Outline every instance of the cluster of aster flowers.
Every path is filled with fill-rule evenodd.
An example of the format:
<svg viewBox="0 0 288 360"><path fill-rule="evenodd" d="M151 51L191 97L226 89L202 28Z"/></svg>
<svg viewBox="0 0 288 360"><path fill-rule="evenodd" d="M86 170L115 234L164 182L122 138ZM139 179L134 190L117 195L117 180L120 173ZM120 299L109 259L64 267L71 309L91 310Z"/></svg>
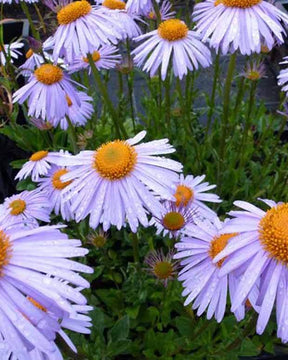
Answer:
<svg viewBox="0 0 288 360"><path fill-rule="evenodd" d="M63 328L89 334L90 318L86 315L90 309L80 290L90 285L77 272L91 273L92 269L69 259L87 254L77 239L68 240L61 226L43 226L40 222L49 222L52 211L66 221L74 220L78 223L89 216L89 226L94 229L101 225L104 231L115 225L118 230L128 225L133 233L141 226L155 226L157 234L168 235L177 241L174 252L167 255L151 253L146 260L155 275L166 283L181 265L179 280L183 282L185 305L192 303L199 316L207 310L207 317L221 321L225 315L228 291L232 305L231 309L238 321L244 319L247 302L259 313L257 328L259 335L264 331L275 304L279 336L284 343L288 341L286 312L287 242L288 205L264 200L272 208L266 212L248 203L235 202L243 211L233 211L228 214L235 218L222 222L204 202L217 203L221 201L217 195L207 192L216 186L203 181L205 176L183 176L181 163L162 156L175 152L167 139L142 142L147 132L143 131L132 138L107 142L92 150L84 150L75 156L65 151L53 152L42 150L34 153L15 177L20 180L30 177L39 186L33 191L26 191L6 199L0 208L0 337L2 357L9 359L11 355L20 359L63 359L54 341L58 333L75 352L76 350ZM28 82L13 94L14 103L28 104L28 116L38 119L42 122L65 130L70 126L84 126L93 113L93 100L82 85L73 79L73 74L82 70L89 72L115 68L121 61L119 43L133 40L135 47L131 54L134 64L153 76L158 73L164 81L170 69L180 80L190 71L212 64L210 48L225 54L239 51L245 55L260 52L263 45L270 51L274 45L283 43L288 16L269 2L262 0L207 0L196 5L192 17L196 25L192 31L184 21L176 17L168 1L156 1L160 8L154 9L152 0L98 0L94 6L87 1L45 0L46 5L56 13L58 24L56 32L44 42L31 47L26 54L26 61L19 69ZM23 43L17 42L0 48L0 61L3 66L9 58L17 58ZM279 82L287 92L288 72L283 69L279 76ZM142 30L150 20L158 20L155 30L142 34ZM171 266L172 256L180 261ZM252 67L249 72L255 77Z"/></svg>

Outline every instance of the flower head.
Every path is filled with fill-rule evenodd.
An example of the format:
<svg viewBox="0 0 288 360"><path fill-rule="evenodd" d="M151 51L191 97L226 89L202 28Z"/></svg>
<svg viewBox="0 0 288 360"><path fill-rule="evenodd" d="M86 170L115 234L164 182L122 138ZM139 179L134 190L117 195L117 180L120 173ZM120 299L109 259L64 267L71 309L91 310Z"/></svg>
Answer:
<svg viewBox="0 0 288 360"><path fill-rule="evenodd" d="M148 13L153 7L153 5L152 0L128 0L127 3L126 7L128 11L129 12L133 14L142 15L144 15ZM159 1L161 0L156 0L157 3L161 2Z"/></svg>
<svg viewBox="0 0 288 360"><path fill-rule="evenodd" d="M278 85L282 87L281 91L286 92L286 97L288 94L288 67L285 69L283 69L281 70L279 75L278 76ZM284 57L283 61L279 64L287 65L288 63L288 55L287 57Z"/></svg>
<svg viewBox="0 0 288 360"><path fill-rule="evenodd" d="M168 281L174 278L177 273L177 270L179 266L178 261L172 260L175 253L172 249L165 256L162 250L159 251L153 251L148 254L145 259L145 262L149 267L150 272L160 281L162 282L164 286L167 286Z"/></svg>
<svg viewBox="0 0 288 360"><path fill-rule="evenodd" d="M168 187L177 177L176 172L181 171L182 166L178 162L154 155L167 154L175 151L166 139L139 144L146 134L143 130L133 138L126 140L116 140L101 145L94 151L83 151L73 157L63 157L63 164L73 167L70 172L62 177L63 181L74 180L64 191L67 200L71 199L72 204L71 208L75 215L76 221L80 221L90 214L90 227L95 228L102 222L104 231L114 224L119 229L126 223L126 219L134 233L140 222L143 226L148 226L147 210L158 216L160 212L160 203L150 190L159 195L168 196Z"/></svg>
<svg viewBox="0 0 288 360"><path fill-rule="evenodd" d="M24 191L19 194L10 197L5 199L4 203L0 209L0 223L5 221L5 224L10 225L18 224L18 226L31 227L39 227L38 220L46 222L50 222L50 218L51 206L47 196L43 192L39 192L37 189L32 191Z"/></svg>
<svg viewBox="0 0 288 360"><path fill-rule="evenodd" d="M48 120L56 118L63 118L68 112L69 108L66 99L68 93L73 103L80 104L79 97L76 88L72 85L72 81L66 73L59 66L50 64L41 64L34 72L29 79L28 83L18 90L13 95L13 101L22 104L28 99L28 115L33 116L37 118L41 117L44 121L47 117Z"/></svg>
<svg viewBox="0 0 288 360"><path fill-rule="evenodd" d="M23 54L18 50L21 49L24 45L25 44L19 41L17 41L9 44L4 44L3 49L0 44L0 65L1 65L5 66L7 59L10 59L10 62L13 63L13 59L18 59L18 56L20 56ZM1 4L1 0L0 2Z"/></svg>
<svg viewBox="0 0 288 360"><path fill-rule="evenodd" d="M192 71L198 69L199 63L204 67L211 65L211 57L209 49L199 40L199 36L195 31L190 31L185 23L178 19L169 19L162 22L157 29L133 39L137 42L143 40L145 41L132 52L136 65L143 68L143 70L149 72L152 78L160 67L162 80L166 79L169 63L172 62L173 71L175 76L181 79L187 74L188 70Z"/></svg>
<svg viewBox="0 0 288 360"><path fill-rule="evenodd" d="M234 204L245 211L232 211L228 214L235 217L227 223L223 230L225 234L235 232L240 233L235 240L228 243L226 247L212 261L217 262L225 258L223 265L220 271L220 276L224 276L236 270L241 271L242 276L237 286L235 295L232 299L232 310L238 307L257 286L259 287L259 295L257 299L257 304L259 307L259 314L256 328L257 334L262 334L267 324L274 306L276 307L276 316L278 327L277 335L284 342L288 342L288 334L286 304L288 291L286 277L287 279L288 250L287 252L288 234L288 203L276 203L270 200L262 200L271 208L266 212L251 204L243 201L236 201Z"/></svg>
<svg viewBox="0 0 288 360"><path fill-rule="evenodd" d="M243 76L249 80L253 81L257 81L264 77L265 73L265 65L262 63L254 63L254 61L251 65L251 62L246 68L244 74L243 72Z"/></svg>
<svg viewBox="0 0 288 360"><path fill-rule="evenodd" d="M170 2L165 0L161 5L159 9L161 17L161 21L164 21L173 18L175 18L176 13L175 11L171 11L172 5ZM157 16L153 6L152 6L149 11L146 12L145 15L148 19L153 20L157 20Z"/></svg>
<svg viewBox="0 0 288 360"><path fill-rule="evenodd" d="M281 19L284 23L288 23L288 15L269 2L264 0L207 0L196 5L192 15L193 19L196 23L196 29L201 35L203 42L208 40L211 47L216 49L217 53L220 48L224 55L228 52L234 52L239 49L242 55L249 55L254 52L261 53L261 45L264 44L271 50L275 43L275 38L278 43L284 43L285 30L281 23Z"/></svg>

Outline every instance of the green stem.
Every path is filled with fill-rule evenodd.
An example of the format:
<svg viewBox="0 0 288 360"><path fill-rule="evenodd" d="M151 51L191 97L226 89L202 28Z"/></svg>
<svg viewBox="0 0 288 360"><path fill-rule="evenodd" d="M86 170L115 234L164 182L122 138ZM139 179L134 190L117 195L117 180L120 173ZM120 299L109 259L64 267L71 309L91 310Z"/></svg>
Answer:
<svg viewBox="0 0 288 360"><path fill-rule="evenodd" d="M122 74L119 70L118 73L118 85L119 83L118 97L119 101L118 102L118 115L120 119L122 116L122 108L124 95L123 78Z"/></svg>
<svg viewBox="0 0 288 360"><path fill-rule="evenodd" d="M220 145L219 157L218 176L218 183L220 187L220 177L222 173L222 169L224 164L225 149L229 118L230 108L230 94L233 77L234 72L236 63L236 59L237 55L236 52L231 55L228 68L227 75L224 87L223 110L223 118L221 126L222 126L222 135Z"/></svg>
<svg viewBox="0 0 288 360"><path fill-rule="evenodd" d="M69 117L70 116L66 116L67 121L69 125L68 131L70 139L74 154L77 154L79 151L77 144L77 137L76 133L75 128L72 123Z"/></svg>
<svg viewBox="0 0 288 360"><path fill-rule="evenodd" d="M45 35L47 31L45 23L41 13L36 3L34 3L34 7L40 22L44 33Z"/></svg>
<svg viewBox="0 0 288 360"><path fill-rule="evenodd" d="M210 129L213 113L214 115L215 101L215 100L217 85L219 77L220 67L220 63L219 58L220 60L220 54L218 53L217 52L214 64L214 75L212 91L211 98L210 106L208 115L208 119L206 129L205 138L206 136L206 139Z"/></svg>
<svg viewBox="0 0 288 360"><path fill-rule="evenodd" d="M139 262L140 257L139 256L139 242L137 233L131 233L132 242L133 252L134 262L138 264Z"/></svg>
<svg viewBox="0 0 288 360"><path fill-rule="evenodd" d="M24 13L28 20L32 33L33 37L38 40L40 40L40 36L38 31L37 31L35 27L31 16L27 5L26 5L25 1L20 1L21 7Z"/></svg>
<svg viewBox="0 0 288 360"><path fill-rule="evenodd" d="M89 62L94 78L97 84L102 96L105 103L109 111L112 118L113 123L114 123L116 134L120 139L121 137L121 132L126 139L128 136L124 127L121 121L119 123L117 113L114 108L114 106L110 99L108 94L107 89L103 84L99 73L96 67L91 54L87 55Z"/></svg>
<svg viewBox="0 0 288 360"><path fill-rule="evenodd" d="M130 108L131 116L133 127L134 132L136 131L135 116L134 106L133 101L133 73L131 73L127 74L127 76L128 92Z"/></svg>
<svg viewBox="0 0 288 360"><path fill-rule="evenodd" d="M166 124L168 131L171 129L171 107L170 88L170 74L168 70L164 83L165 89L165 116Z"/></svg>
<svg viewBox="0 0 288 360"><path fill-rule="evenodd" d="M157 25L159 25L160 24L162 20L160 11L158 3L157 4L156 0L152 0L153 7L155 12L157 21Z"/></svg>
<svg viewBox="0 0 288 360"><path fill-rule="evenodd" d="M236 117L240 106L243 99L243 98L245 91L245 78L242 76L239 82L238 89L238 91L235 104L234 110L233 112L234 118Z"/></svg>

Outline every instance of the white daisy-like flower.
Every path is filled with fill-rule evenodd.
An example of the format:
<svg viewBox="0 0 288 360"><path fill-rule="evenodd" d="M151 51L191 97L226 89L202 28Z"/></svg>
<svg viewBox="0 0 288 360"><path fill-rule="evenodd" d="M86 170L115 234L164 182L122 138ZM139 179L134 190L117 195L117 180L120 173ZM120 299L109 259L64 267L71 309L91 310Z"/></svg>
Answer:
<svg viewBox="0 0 288 360"><path fill-rule="evenodd" d="M60 118L49 119L48 122L50 124L54 127L56 127L59 125L62 130L67 130L69 126L68 122L67 117L69 118L73 126L77 127L78 126L84 126L91 117L94 111L92 103L94 99L83 92L78 92L78 96L80 101L79 104L73 102L67 94L66 99L68 106L68 112L66 117Z"/></svg>
<svg viewBox="0 0 288 360"><path fill-rule="evenodd" d="M157 140L145 143L137 144L145 137L146 132L142 131L133 138L126 140L116 140L102 145L95 151L83 151L73 157L63 158L63 165L73 166L67 175L62 176L61 181L74 181L63 190L67 201L71 199L72 204L71 209L75 214L76 221L80 221L90 214L90 227L95 228L102 222L104 231L114 224L119 229L128 222L133 232L137 231L138 225L148 226L147 211L160 216L161 212L161 204L154 194L165 197L170 196L168 188L178 177L176 172L180 172L182 168L181 164L173 160L157 156L158 155L174 153L175 149L168 143L168 139Z"/></svg>
<svg viewBox="0 0 288 360"><path fill-rule="evenodd" d="M152 217L149 223L150 227L154 225L157 229L156 235L160 235L163 231L163 236L168 235L175 238L179 236L185 229L188 224L193 223L195 218L198 216L197 209L192 207L188 208L184 206L180 205L181 206L176 206L175 202L171 201L164 201L162 205L161 213L161 217Z"/></svg>
<svg viewBox="0 0 288 360"><path fill-rule="evenodd" d="M199 176L187 175L185 178L183 174L180 174L178 182L171 187L171 193L174 197L177 206L191 207L197 209L197 216L212 219L217 215L214 211L204 204L204 202L218 203L222 202L218 195L211 193L206 192L213 189L217 186L215 185L211 185L207 182L203 182L205 175Z"/></svg>
<svg viewBox="0 0 288 360"><path fill-rule="evenodd" d="M121 0L98 0L97 3L103 5L98 8L98 11L106 15L113 17L118 25L122 36L120 40L131 39L141 34L141 28L137 25L136 20L140 20L140 18L130 12L127 11L125 2Z"/></svg>
<svg viewBox="0 0 288 360"><path fill-rule="evenodd" d="M40 176L43 176L47 174L49 169L51 168L51 164L57 164L61 163L61 157L69 155L69 152L61 150L58 152L50 152L43 150L41 150L34 153L30 156L29 161L24 164L21 169L18 173L15 178L21 180L25 179L30 175L33 181L38 181Z"/></svg>
<svg viewBox="0 0 288 360"><path fill-rule="evenodd" d="M144 71L149 72L151 77L155 75L160 67L162 81L166 78L169 65L171 62L174 75L182 79L184 75L187 75L189 69L191 71L198 69L200 63L204 67L208 67L211 63L211 55L210 51L199 39L199 34L193 31L190 31L185 23L178 19L169 19L160 23L158 29L133 39L137 42L144 40L144 42L133 50L132 55L134 55L134 61L137 66L142 67Z"/></svg>
<svg viewBox="0 0 288 360"><path fill-rule="evenodd" d="M4 204L0 208L0 223L5 221L5 224L10 225L18 224L18 226L31 227L38 227L39 225L38 221L50 222L51 205L47 197L44 193L37 190L31 191L24 191L16 195L14 195L5 199Z"/></svg>
<svg viewBox="0 0 288 360"><path fill-rule="evenodd" d="M66 168L52 165L45 177L38 178L39 186L39 190L45 192L50 201L52 209L53 209L56 215L60 215L64 220L69 221L74 218L73 212L71 210L71 205L70 201L64 202L63 195L63 190L72 182L70 181L64 182L60 179L62 175L67 174L69 170Z"/></svg>
<svg viewBox="0 0 288 360"><path fill-rule="evenodd" d="M210 46L214 48L218 52L220 48L223 54L227 54L227 52L234 52L239 49L242 55L248 55L261 52L261 45L264 44L271 50L275 43L275 38L278 43L283 43L286 32L280 21L288 24L288 15L269 2L264 0L207 0L206 1L196 4L192 15L193 19L196 23L196 29L201 35L203 42L209 40Z"/></svg>
<svg viewBox="0 0 288 360"><path fill-rule="evenodd" d="M278 76L278 85L282 87L282 89L281 90L286 93L286 97L288 94L288 67L285 69L283 69L281 70L279 75ZM284 62L283 60L280 64L287 65L288 63L288 56L283 58Z"/></svg>
<svg viewBox="0 0 288 360"><path fill-rule="evenodd" d="M168 1L165 0L161 5L159 9L159 10L161 17L161 21L164 21L173 18L175 18L176 13L175 11L171 11L172 8L172 4ZM157 20L157 16L153 7L153 5L148 12L144 14L146 17L151 20Z"/></svg>
<svg viewBox="0 0 288 360"><path fill-rule="evenodd" d="M74 271L90 273L94 271L89 267L69 259L73 257L86 255L88 251L81 247L81 240L69 240L67 235L59 231L62 226L45 226L27 230L13 226L8 227L2 223L0 233L0 331L1 339L18 355L22 354L24 360L29 359L28 352L35 348L48 355L56 350L54 342L56 332L60 331L60 325L57 319L64 319L67 315L66 308L71 313L75 312L69 302L80 305L86 305L86 300L76 287L84 288L89 287L89 283ZM33 305L29 298L33 299L43 306L47 311L42 311ZM59 278L64 280L68 283L60 283Z"/></svg>
<svg viewBox="0 0 288 360"><path fill-rule="evenodd" d="M256 329L257 334L262 334L266 327L275 304L276 312L276 318L278 327L277 332L277 336L284 342L288 342L288 312L287 308L288 298L287 276L288 252L288 203L276 203L271 200L261 200L271 208L266 212L255 206L245 201L236 201L234 204L245 211L232 211L228 214L234 217L223 229L223 233L236 232L240 234L232 241L214 258L213 262L225 260L219 274L221 276L225 276L235 270L240 268L243 274L240 282L238 282L235 294L232 298L232 311L238 307L258 284L259 288L259 295L257 301L259 308L259 314Z"/></svg>
<svg viewBox="0 0 288 360"><path fill-rule="evenodd" d="M185 234L175 246L178 252L174 257L176 259L183 259L180 264L184 267L179 273L178 279L183 282L184 292L181 294L186 297L188 295L184 303L185 306L193 302L192 309L198 309L197 314L200 317L207 309L207 319L211 319L214 316L217 322L221 322L225 313L227 301L228 286L229 288L230 298L234 298L238 281L237 274L232 273L223 277L219 277L219 273L223 265L223 260L213 263L213 259L226 247L229 240L231 239L231 244L237 244L236 237L237 233L225 234L220 234L224 224L216 217L212 223L208 220L197 222L197 224L190 224L184 229ZM233 311L238 321L243 320L245 313L245 297L242 301ZM249 300L255 304L255 295L252 294Z"/></svg>
<svg viewBox="0 0 288 360"><path fill-rule="evenodd" d="M91 53L92 58L95 65L98 70L105 69L110 69L115 68L117 64L119 64L121 60L121 56L118 52L118 47L111 45L104 45L99 48ZM85 69L88 69L89 74L91 74L91 69L87 55L86 57L81 56L79 57L75 57L73 63L69 66L69 70L71 73Z"/></svg>
<svg viewBox="0 0 288 360"><path fill-rule="evenodd" d="M29 79L28 83L16 91L13 95L13 103L17 102L22 105L28 99L28 116L45 119L62 118L68 113L69 108L66 99L67 93L73 103L80 104L78 93L74 85L81 85L72 80L59 66L48 64L41 64L34 72Z"/></svg>
<svg viewBox="0 0 288 360"><path fill-rule="evenodd" d="M92 6L87 0L71 2L60 9L57 13L57 17L59 25L54 36L55 45L53 51L53 57L55 62L60 56L64 56L68 63L72 63L76 56L86 56L87 53L91 53L101 45L103 44L116 43L121 38L121 34L119 32L120 24L118 24L114 18L97 10L97 8Z"/></svg>
<svg viewBox="0 0 288 360"><path fill-rule="evenodd" d="M30 4L38 2L38 0L0 0L0 5L1 3L6 4L10 4L14 3L19 4L20 1L24 1L26 3Z"/></svg>
<svg viewBox="0 0 288 360"><path fill-rule="evenodd" d="M127 3L126 7L128 11L129 12L133 14L142 15L143 15L147 14L148 10L149 12L153 6L153 4L152 0L128 0ZM161 2L159 1L161 0L156 0L157 3Z"/></svg>
<svg viewBox="0 0 288 360"><path fill-rule="evenodd" d="M10 59L10 62L13 63L13 59L18 59L18 57L22 55L21 51L19 51L24 45L25 44L19 41L15 41L17 42L13 42L10 44L4 44L4 46L2 49L0 45L0 65L1 65L5 66L7 58L8 59ZM1 0L0 2L1 4Z"/></svg>

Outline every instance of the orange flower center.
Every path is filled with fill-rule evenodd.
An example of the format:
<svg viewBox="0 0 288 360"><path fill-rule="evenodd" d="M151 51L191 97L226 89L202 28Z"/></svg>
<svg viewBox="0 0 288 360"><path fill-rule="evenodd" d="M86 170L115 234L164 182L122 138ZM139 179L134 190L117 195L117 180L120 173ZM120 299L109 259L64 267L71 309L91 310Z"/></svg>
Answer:
<svg viewBox="0 0 288 360"><path fill-rule="evenodd" d="M165 21L159 24L158 31L159 36L166 40L170 41L174 41L182 39L188 36L188 28L186 24L182 21L178 19L170 19Z"/></svg>
<svg viewBox="0 0 288 360"><path fill-rule="evenodd" d="M271 257L287 265L288 263L288 203L284 203L276 206L266 212L266 214L261 220L259 224L259 233L260 241L265 251L267 251Z"/></svg>
<svg viewBox="0 0 288 360"><path fill-rule="evenodd" d="M32 154L29 160L32 161L34 161L35 162L40 160L44 158L48 155L48 151L42 151L42 150L37 152L33 154Z"/></svg>
<svg viewBox="0 0 288 360"><path fill-rule="evenodd" d="M10 242L9 236L5 234L3 230L0 230L0 277L3 276L3 270L4 266L8 265L10 259L12 255L12 246Z"/></svg>
<svg viewBox="0 0 288 360"><path fill-rule="evenodd" d="M96 62L100 60L101 56L99 52L98 51L94 51L92 54L93 63L94 62ZM89 61L88 57L83 57L83 61L87 63L89 63Z"/></svg>
<svg viewBox="0 0 288 360"><path fill-rule="evenodd" d="M62 8L57 14L57 18L59 25L67 25L73 22L82 17L87 15L92 11L92 7L89 3L88 1L84 0L80 1L76 1L69 4Z"/></svg>
<svg viewBox="0 0 288 360"><path fill-rule="evenodd" d="M58 82L62 80L63 76L63 71L57 66L50 64L43 64L33 72L37 80L42 83L46 85L51 85Z"/></svg>
<svg viewBox="0 0 288 360"><path fill-rule="evenodd" d="M190 200L193 200L194 196L193 190L189 187L184 185L178 185L175 193L174 196L176 199L176 206L178 206L182 205L187 206Z"/></svg>
<svg viewBox="0 0 288 360"><path fill-rule="evenodd" d="M229 240L233 237L237 236L239 234L237 233L231 233L229 234L224 234L217 236L214 237L210 243L209 256L213 259L225 248ZM225 259L224 257L223 259L219 260L216 265L220 268L222 265Z"/></svg>
<svg viewBox="0 0 288 360"><path fill-rule="evenodd" d="M10 210L11 208L10 213L11 215L15 215L15 216L19 215L25 211L26 207L26 203L25 201L21 199L18 199L13 201L9 204Z"/></svg>
<svg viewBox="0 0 288 360"><path fill-rule="evenodd" d="M71 181L73 180L64 182L59 178L64 175L68 173L68 170L66 169L60 169L56 171L55 171L52 177L52 184L55 189L60 190L64 189L66 187L73 182Z"/></svg>
<svg viewBox="0 0 288 360"><path fill-rule="evenodd" d="M102 4L104 6L110 9L115 10L124 10L126 6L126 5L123 1L119 0L104 0Z"/></svg>
<svg viewBox="0 0 288 360"><path fill-rule="evenodd" d="M248 8L252 7L260 3L263 0L216 0L214 4L216 6L220 4L222 4L226 6L227 7L247 8Z"/></svg>
<svg viewBox="0 0 288 360"><path fill-rule="evenodd" d="M185 224L185 219L183 215L178 212L174 211L173 211L166 213L162 221L163 225L167 230L174 231L180 230Z"/></svg>
<svg viewBox="0 0 288 360"><path fill-rule="evenodd" d="M171 262L165 261L159 261L157 262L156 262L153 268L153 271L156 277L162 280L165 280L170 278L173 274L173 264L172 266Z"/></svg>
<svg viewBox="0 0 288 360"><path fill-rule="evenodd" d="M111 181L120 179L125 177L129 175L133 170L137 162L137 154L134 148L124 141L118 140L104 144L97 149L94 156L94 161L93 166L100 176Z"/></svg>

